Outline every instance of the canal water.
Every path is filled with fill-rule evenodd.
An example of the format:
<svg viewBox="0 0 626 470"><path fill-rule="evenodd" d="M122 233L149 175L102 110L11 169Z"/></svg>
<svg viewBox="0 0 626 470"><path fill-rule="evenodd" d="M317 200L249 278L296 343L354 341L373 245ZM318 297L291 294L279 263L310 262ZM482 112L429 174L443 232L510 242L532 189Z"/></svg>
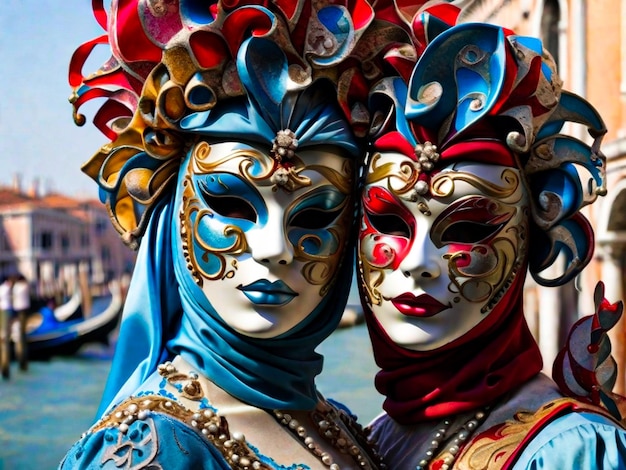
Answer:
<svg viewBox="0 0 626 470"><path fill-rule="evenodd" d="M12 365L10 380L0 381L0 470L50 470L55 469L67 450L92 423L110 366L112 348L99 345L88 345L75 356L64 358L54 358L44 362L30 362L28 372L18 371L16 363ZM361 325L337 330L317 350L326 357L324 371L317 381L319 389L325 396L344 403L358 416L361 423L365 424L378 414L383 400L373 387L373 378L377 369L372 358L371 349L365 326Z"/></svg>

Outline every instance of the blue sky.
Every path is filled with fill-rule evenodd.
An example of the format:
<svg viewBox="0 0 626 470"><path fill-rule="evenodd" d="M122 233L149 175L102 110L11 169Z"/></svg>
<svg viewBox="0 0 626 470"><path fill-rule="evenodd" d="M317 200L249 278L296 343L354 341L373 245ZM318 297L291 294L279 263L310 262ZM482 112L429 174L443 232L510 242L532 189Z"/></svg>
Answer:
<svg viewBox="0 0 626 470"><path fill-rule="evenodd" d="M69 58L78 45L103 33L92 14L91 0L0 0L0 144L0 185L10 185L15 174L21 174L23 187L28 188L35 177L39 179L40 185L71 196L97 196L96 184L80 171L80 167L107 139L94 127L90 120L93 115L87 112L88 122L82 127L75 126L72 117L72 108L68 101L71 90L67 80ZM100 54L101 61L106 55L106 49L102 46ZM92 63L87 73L96 69Z"/></svg>

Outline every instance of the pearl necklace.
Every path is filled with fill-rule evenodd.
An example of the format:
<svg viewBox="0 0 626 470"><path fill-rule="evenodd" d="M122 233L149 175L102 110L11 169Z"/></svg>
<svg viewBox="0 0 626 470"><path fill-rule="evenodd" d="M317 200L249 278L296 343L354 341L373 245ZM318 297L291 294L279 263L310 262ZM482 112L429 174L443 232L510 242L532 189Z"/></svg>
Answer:
<svg viewBox="0 0 626 470"><path fill-rule="evenodd" d="M386 470L386 466L369 441L363 428L346 413L336 408L320 397L318 404L310 414L312 421L317 424L318 433L342 453L349 455L357 464L359 469L374 470L370 462L374 461L378 470ZM203 435L211 440L213 444L222 454L233 468L252 469L268 469L246 442L242 433L229 434L227 419L213 411L206 410L202 413L194 413L189 421L193 427L201 430ZM340 466L334 462L331 454L323 451L302 425L288 413L275 409L272 414L279 423L302 441L306 449L331 470L340 470ZM187 374L179 372L173 363L169 361L158 366L158 373L177 389L182 396L194 401L200 401L204 396L198 374L192 371ZM369 459L363 456L360 449L366 449ZM347 431L337 424L339 420Z"/></svg>
<svg viewBox="0 0 626 470"><path fill-rule="evenodd" d="M448 470L456 460L458 456L462 446L485 420L489 414L490 408L486 406L484 409L476 411L472 417L451 434L449 429L452 423L451 419L445 419L433 435L428 449L418 463L416 470L426 470L434 459L439 456L442 461L441 470ZM438 453L438 451L444 442L449 443L447 448Z"/></svg>
<svg viewBox="0 0 626 470"><path fill-rule="evenodd" d="M334 407L321 397L318 405L310 414L312 420L317 426L317 430L320 435L343 454L349 455L357 464L360 469L372 470L371 460L375 463L377 469L385 470L386 466L367 438L366 434L362 427L357 423L345 412ZM331 470L340 470L340 466L334 462L332 455L321 450L319 446L312 437L307 434L306 428L289 414L279 410L274 410L273 414L277 421L292 433L299 438L306 448ZM359 445L368 452L369 459L365 458L361 452ZM347 432L339 425L338 420L349 430Z"/></svg>

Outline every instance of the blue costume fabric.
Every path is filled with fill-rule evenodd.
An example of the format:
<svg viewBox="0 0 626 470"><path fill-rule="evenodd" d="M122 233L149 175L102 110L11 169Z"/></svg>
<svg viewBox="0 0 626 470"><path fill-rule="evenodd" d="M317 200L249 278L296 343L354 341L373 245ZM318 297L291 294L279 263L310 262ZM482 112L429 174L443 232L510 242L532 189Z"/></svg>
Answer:
<svg viewBox="0 0 626 470"><path fill-rule="evenodd" d="M154 468L148 466L158 459L161 468L170 470L183 469L224 470L231 468L215 447L207 445L206 440L194 430L177 420L162 414L155 414L149 422L137 421L130 426L129 431L125 434L114 428L108 428L87 436L77 443L66 456L60 468L67 469L92 468L109 469L130 468L123 465L132 464L132 468ZM124 452L115 453L111 451L113 443L116 449L125 448ZM177 446L165 445L172 442L179 442Z"/></svg>
<svg viewBox="0 0 626 470"><path fill-rule="evenodd" d="M512 468L516 470L581 469L593 469L614 470L626 468L626 432L612 421L600 415L589 413L571 413L558 419L551 423L529 443L517 462Z"/></svg>

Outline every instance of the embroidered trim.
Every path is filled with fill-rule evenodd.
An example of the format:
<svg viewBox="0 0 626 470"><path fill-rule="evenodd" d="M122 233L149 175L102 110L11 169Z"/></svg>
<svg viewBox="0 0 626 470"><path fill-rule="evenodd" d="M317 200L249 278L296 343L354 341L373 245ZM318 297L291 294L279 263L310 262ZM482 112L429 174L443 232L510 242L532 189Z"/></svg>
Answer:
<svg viewBox="0 0 626 470"><path fill-rule="evenodd" d="M130 425L137 420L144 420L154 412L164 414L177 419L198 431L215 446L233 469L250 470L272 470L273 468L262 462L257 454L247 445L244 435L236 432L231 435L228 426L227 420L209 409L194 412L168 398L155 396L133 397L124 402L93 427L92 432L109 427L118 428L121 433L126 433Z"/></svg>
<svg viewBox="0 0 626 470"><path fill-rule="evenodd" d="M518 411L511 419L496 425L474 437L463 449L454 467L459 470L479 469L484 470L494 469L511 468L530 440L534 438L544 427L555 419L567 413L589 411L611 418L603 409L582 403L569 397L565 397L550 401L542 406L536 412L524 411Z"/></svg>
<svg viewBox="0 0 626 470"><path fill-rule="evenodd" d="M272 466L267 463L271 458L257 454L257 450L248 445L244 435L239 432L230 432L227 419L217 413L215 409L203 408L193 412L169 396L145 395L138 397L130 397L103 418L91 430L92 434L104 428L117 428L120 432L120 444L134 421L152 421L151 414L156 413L167 415L183 423L199 432L218 450L233 469L250 470L273 470L278 467L287 470L306 470L309 466L294 464L288 467ZM319 434L340 452L353 458L359 469L372 469L372 462L376 462L377 468L386 470L382 460L371 446L362 427L343 411L336 408L321 397L318 406L310 412L311 421L317 425ZM175 365L168 361L158 366L158 372L181 396L194 401L205 403L206 399L198 374L192 371L186 373L178 371ZM306 449L332 470L340 470L330 454L321 451L303 427L286 412L274 411L273 416L290 432L300 437ZM116 453L123 444L119 445L109 452Z"/></svg>

